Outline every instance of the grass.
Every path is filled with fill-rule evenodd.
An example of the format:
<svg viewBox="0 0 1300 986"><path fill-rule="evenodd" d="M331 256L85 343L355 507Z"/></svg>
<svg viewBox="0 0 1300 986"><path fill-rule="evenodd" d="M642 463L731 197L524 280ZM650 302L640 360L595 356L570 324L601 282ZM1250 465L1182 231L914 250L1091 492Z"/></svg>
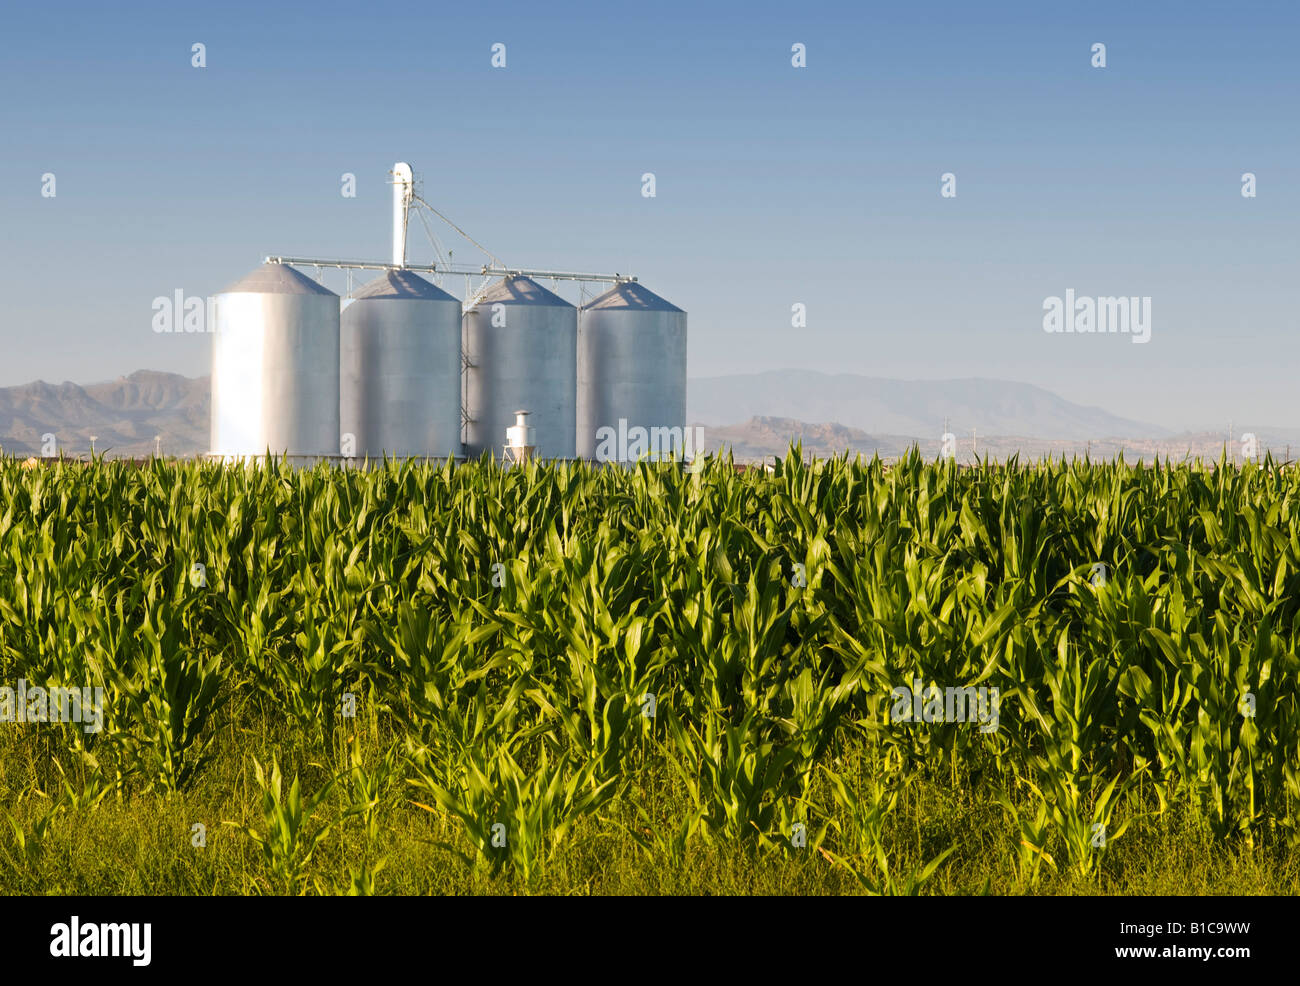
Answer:
<svg viewBox="0 0 1300 986"><path fill-rule="evenodd" d="M400 770L379 799L375 840L371 842L342 782L337 782L310 821L329 830L312 859L301 891L328 894L353 893L355 875L383 860L370 892L401 895L546 893L561 894L843 895L864 892L851 873L814 848L765 851L749 840L691 840L678 856L633 836L646 828L640 809L663 831L675 830L691 814L690 800L668 770L644 769L596 816L584 817L548 857L542 876L530 886L515 873L466 865L459 853L475 853L458 825L413 805ZM51 820L40 845L20 853L12 831L0 832L0 892L8 894L118 894L240 895L284 893L252 843L223 821L258 827L264 823L260 793L249 762L278 757L287 775L299 774L308 793L347 773L348 760L326 765L296 732L265 722L255 729L229 727L218 755L199 782L185 793L109 796L95 808L58 805L59 772L50 769L39 738L0 733L0 757L6 765L0 802L19 805L10 816L29 832L45 817ZM1292 895L1300 893L1300 860L1281 842L1223 844L1192 812L1168 812L1136 823L1108 856L1105 872L1095 877L1047 870L1031 892L1049 895ZM886 825L885 839L891 870L914 870L949 846L957 849L920 889L931 894L1017 894L1031 891L1016 877L1009 850L1017 836L1002 810L962 778L959 784L915 779ZM857 743L832 758L844 773L870 772L869 753ZM389 737L357 738L366 768L377 768ZM206 847L193 846L195 822L206 825ZM836 849L847 841L832 833L826 844ZM847 826L850 818L839 812L832 821Z"/></svg>

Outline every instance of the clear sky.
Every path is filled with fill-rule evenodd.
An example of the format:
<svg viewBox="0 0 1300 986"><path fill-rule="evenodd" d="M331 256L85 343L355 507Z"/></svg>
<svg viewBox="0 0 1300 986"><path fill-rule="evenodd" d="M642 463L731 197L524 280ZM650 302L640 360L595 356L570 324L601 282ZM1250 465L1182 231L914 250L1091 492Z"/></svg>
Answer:
<svg viewBox="0 0 1300 986"><path fill-rule="evenodd" d="M629 272L689 312L691 376L793 367L904 378L993 377L1036 383L1073 400L1170 427L1222 427L1227 419L1299 427L1300 285L1300 4L1289 2L723 3L642 3L52 3L7 5L0 52L0 383L104 380L141 368L207 373L210 339L152 331L154 297L214 294L271 254L384 258L390 250L388 168L409 160L430 200L511 265ZM1078 295L1151 297L1151 340L1043 332L1043 302L1072 288ZM423 232L413 228L412 261L432 260ZM447 236L458 260L478 260L466 243ZM343 172L357 175L356 198L340 195ZM1243 172L1256 174L1257 197L1241 196ZM956 198L940 196L942 174L956 175ZM790 325L794 303L807 305L807 327ZM191 66L193 43L206 45L206 68ZM806 68L791 66L793 44L806 45ZM656 175L656 197L642 197L644 172ZM506 44L506 67L490 65L496 42ZM41 196L43 174L55 174L55 198ZM1096 42L1106 44L1106 68L1092 67Z"/></svg>

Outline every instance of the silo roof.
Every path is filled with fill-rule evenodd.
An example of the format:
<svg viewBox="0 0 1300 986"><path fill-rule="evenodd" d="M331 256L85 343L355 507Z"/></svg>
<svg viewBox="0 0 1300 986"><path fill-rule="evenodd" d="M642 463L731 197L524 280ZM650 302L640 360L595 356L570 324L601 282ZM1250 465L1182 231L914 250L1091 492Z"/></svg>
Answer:
<svg viewBox="0 0 1300 986"><path fill-rule="evenodd" d="M489 287L478 302L488 304L501 303L510 304L573 307L569 302L523 275L503 278Z"/></svg>
<svg viewBox="0 0 1300 986"><path fill-rule="evenodd" d="M585 310L608 309L620 309L649 311L680 312L684 311L649 290L637 282L621 282L583 307Z"/></svg>
<svg viewBox="0 0 1300 986"><path fill-rule="evenodd" d="M365 285L353 295L354 299L407 299L460 302L456 298L413 272L402 270L389 270Z"/></svg>
<svg viewBox="0 0 1300 986"><path fill-rule="evenodd" d="M222 293L295 294L305 295L314 294L336 296L336 294L287 264L265 263L225 289Z"/></svg>

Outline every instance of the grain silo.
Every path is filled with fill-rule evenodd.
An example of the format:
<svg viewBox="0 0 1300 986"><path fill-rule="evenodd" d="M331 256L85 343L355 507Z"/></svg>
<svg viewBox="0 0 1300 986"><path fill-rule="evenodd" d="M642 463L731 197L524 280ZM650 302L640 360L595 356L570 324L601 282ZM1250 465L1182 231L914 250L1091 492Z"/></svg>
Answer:
<svg viewBox="0 0 1300 986"><path fill-rule="evenodd" d="M645 456L656 458L682 457L686 422L687 313L635 282L625 280L583 307L579 318L577 358L577 454L582 458L606 461L629 461Z"/></svg>
<svg viewBox="0 0 1300 986"><path fill-rule="evenodd" d="M339 352L340 312L338 296L286 264L266 263L217 296L211 387L211 456L227 459L258 457L270 452L300 463L339 455Z"/></svg>
<svg viewBox="0 0 1300 986"><path fill-rule="evenodd" d="M340 424L345 450L363 458L432 456L442 458L461 455L461 302L411 271L390 270L359 290L342 312Z"/></svg>
<svg viewBox="0 0 1300 986"><path fill-rule="evenodd" d="M515 425L518 410L530 412L529 423L536 436L536 456L547 458L571 458L575 457L577 309L524 275L508 276L490 286L464 316L467 369L465 387L467 420L466 454L475 458L487 449L500 459L509 428Z"/></svg>

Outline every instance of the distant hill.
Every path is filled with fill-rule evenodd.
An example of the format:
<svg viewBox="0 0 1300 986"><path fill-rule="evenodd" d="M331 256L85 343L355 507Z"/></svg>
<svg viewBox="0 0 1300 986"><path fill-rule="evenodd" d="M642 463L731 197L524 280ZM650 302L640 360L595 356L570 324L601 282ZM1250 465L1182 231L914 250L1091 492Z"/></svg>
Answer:
<svg viewBox="0 0 1300 986"><path fill-rule="evenodd" d="M164 454L190 456L207 451L209 428L209 378L194 379L171 373L143 370L117 380L83 386L68 382L56 385L39 382L0 389L0 445L8 455L41 455L44 434L53 434L58 448L71 457L88 454L93 434L96 451L115 456L143 457L155 451L154 437L159 434Z"/></svg>
<svg viewBox="0 0 1300 986"><path fill-rule="evenodd" d="M932 381L903 381L848 374L830 374L801 370L782 370L762 373L695 378L688 382L688 420L713 427L767 417L793 419L804 422L830 422L878 435L903 435L939 439L946 417L955 436L969 438L973 428L979 434L1060 439L1099 439L1109 437L1161 437L1171 433L1166 428L1121 417L1100 408L1078 405L1031 384L979 378Z"/></svg>
<svg viewBox="0 0 1300 986"><path fill-rule="evenodd" d="M871 435L861 430L834 423L810 423L788 418L756 416L743 423L704 427L704 448L711 451L724 447L729 448L737 461L752 461L785 454L792 442L800 442L806 456L829 457L847 452L863 454L868 457L878 453L882 458L898 456L917 440L905 436Z"/></svg>
<svg viewBox="0 0 1300 986"><path fill-rule="evenodd" d="M752 462L785 455L792 442L801 442L804 456L827 457L843 455L894 459L915 446L925 460L937 459L943 452L940 437L920 438L899 435L873 434L837 424L814 424L787 418L758 416L737 424L704 427L704 448L711 451L727 447L738 462ZM1126 462L1199 460L1216 463L1225 453L1239 464L1243 459L1241 443L1225 444L1225 434L1201 432L1154 438L1112 437L1098 440L1048 439L1012 436L956 435L952 455L964 465L986 457L994 461L1004 461L1016 454L1023 461L1091 457L1095 462L1123 456ZM1256 453L1259 458L1271 453L1277 462L1300 457L1300 435L1277 429L1257 431Z"/></svg>
<svg viewBox="0 0 1300 986"><path fill-rule="evenodd" d="M156 371L142 370L114 381L85 385L84 390L102 405L119 410L133 412L149 412L164 409L193 408L207 415L210 397L210 378L204 377L193 379L175 374Z"/></svg>
<svg viewBox="0 0 1300 986"><path fill-rule="evenodd" d="M1035 386L991 380L901 381L803 371L782 371L760 374L695 379L688 381L688 419L705 427L705 448L729 447L740 462L784 454L792 441L802 441L806 455L828 456L845 452L893 458L915 444L928 459L939 454L944 414L949 415L959 461L987 454L998 460L1019 452L1022 458L1086 455L1104 459L1123 453L1128 460L1193 456L1216 459L1224 448L1225 434L1170 434L1163 429L1071 403ZM210 378L191 378L171 373L142 370L116 380L85 385L38 382L0 389L0 445L6 455L41 455L43 434L55 434L58 448L72 457L88 455L93 434L96 450L112 456L142 457L153 453L156 434L166 455L189 457L208 451ZM1256 432L1260 449L1282 459L1294 447L1300 459L1300 430L1241 426L1234 430ZM972 453L972 426L977 429Z"/></svg>

